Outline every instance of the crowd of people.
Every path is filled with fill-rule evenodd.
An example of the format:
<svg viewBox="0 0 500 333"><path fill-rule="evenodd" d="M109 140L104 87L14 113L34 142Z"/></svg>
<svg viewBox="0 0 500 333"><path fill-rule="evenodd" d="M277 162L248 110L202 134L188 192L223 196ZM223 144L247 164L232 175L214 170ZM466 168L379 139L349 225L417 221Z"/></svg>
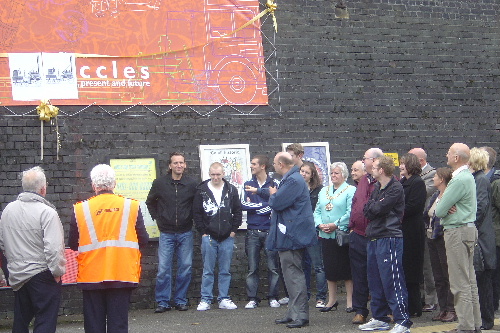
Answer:
<svg viewBox="0 0 500 333"><path fill-rule="evenodd" d="M168 174L154 180L145 203L160 232L158 251L158 268L155 291L156 313L189 310L188 294L192 273L194 227L200 236L203 270L198 311L210 310L214 299L213 290L216 278L218 285L217 305L221 309L238 309L229 294L232 258L236 233L242 222L243 211L247 212L245 251L249 262L246 283L247 302L244 309L253 309L261 305L259 287L263 285L260 272L261 255L265 256L268 289L265 298L269 307L287 306L286 313L274 322L298 329L309 324L309 300L315 294L317 311L326 312L338 310L337 285L342 282L347 293L345 311L354 315L352 321L361 331L388 330L392 333L409 333L413 318L435 310L432 321L457 322L457 327L449 332L476 333L492 328L500 294L500 172L495 170L496 152L491 147L471 148L462 143L455 143L447 150L447 166L436 169L428 165L426 152L421 148L413 148L399 159L400 177L395 176L395 162L378 148L369 148L361 159L352 164L349 181L349 170L345 162L333 162L330 167L330 185L325 187L314 163L303 160L304 150L300 144L292 144L273 158L274 178L269 175L270 161L266 155L255 155L251 160L252 178L244 184L244 195L241 199L237 189L224 178L224 166L217 162L210 164L208 179L199 184L185 173L187 165L183 153L170 153ZM141 248L149 242L139 202L113 193L116 183L113 169L107 164L94 166L90 174L95 197L75 204L69 232L68 247L78 251L78 283L83 293L84 326L86 332L128 332L128 307L132 290L139 285ZM47 184L44 171L37 166L22 174L23 193L2 212L0 223L0 247L6 255L10 283L15 295L13 332L27 332L30 323L34 317L34 332L55 332L61 292L61 277L65 272L63 228L54 206L45 199ZM312 272L316 279L316 293L311 288ZM175 278L172 267L174 260L177 264ZM0 283L6 283L0 270Z"/></svg>

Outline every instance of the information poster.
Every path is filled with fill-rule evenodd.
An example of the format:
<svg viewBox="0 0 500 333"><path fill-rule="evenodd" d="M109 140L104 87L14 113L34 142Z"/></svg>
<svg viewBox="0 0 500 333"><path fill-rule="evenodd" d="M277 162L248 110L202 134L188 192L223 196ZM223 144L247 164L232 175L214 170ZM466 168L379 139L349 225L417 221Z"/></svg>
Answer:
<svg viewBox="0 0 500 333"><path fill-rule="evenodd" d="M156 178L156 160L153 158L147 158L125 159L110 159L110 165L115 171L117 184L115 189L115 193L128 198L132 198L140 201L140 205L146 228L150 238L156 238L160 235L157 225L150 215L145 202L153 182Z"/></svg>
<svg viewBox="0 0 500 333"><path fill-rule="evenodd" d="M311 162L315 165L321 180L323 186L328 186L330 182L330 169L330 157L329 142L313 142L311 143L301 143L304 149L304 153L303 160ZM286 151L286 147L292 143L282 143L282 151Z"/></svg>

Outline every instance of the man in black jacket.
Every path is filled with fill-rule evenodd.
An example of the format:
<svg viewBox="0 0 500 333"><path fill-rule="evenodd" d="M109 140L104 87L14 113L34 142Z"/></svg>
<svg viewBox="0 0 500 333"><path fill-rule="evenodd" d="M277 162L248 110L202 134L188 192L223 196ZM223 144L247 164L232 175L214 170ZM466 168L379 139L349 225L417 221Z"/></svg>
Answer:
<svg viewBox="0 0 500 333"><path fill-rule="evenodd" d="M218 280L219 293L218 300L220 309L236 309L237 307L229 297L229 289L231 278L230 268L234 244L235 234L242 222L242 209L237 188L224 179L224 170L221 163L216 162L211 164L209 171L210 179L203 182L198 186L193 205L194 220L198 231L202 234L202 242L201 247L203 263L203 271L201 289L201 300L196 310L201 311L209 310L213 296L214 274L215 265L218 260Z"/></svg>
<svg viewBox="0 0 500 333"><path fill-rule="evenodd" d="M152 217L156 222L160 231L158 254L159 259L155 295L157 306L154 313L162 313L171 309L172 271L172 263L175 252L177 252L177 274L174 300L176 309L180 311L188 310L187 299L187 292L191 279L193 244L193 233L192 229L193 223L192 208L193 200L196 190L196 181L184 175L187 166L183 153L173 152L170 156L168 174L155 180L147 197L146 204Z"/></svg>
<svg viewBox="0 0 500 333"><path fill-rule="evenodd" d="M387 314L391 312L394 317L395 327L388 333L409 333L412 324L408 311L408 297L402 263L403 245L403 235L401 226L405 205L403 188L393 175L394 165L393 160L385 155L374 160L372 168L372 175L377 181L374 189L363 211L365 216L369 221L366 231L366 235L369 240L367 247L368 281L371 298L371 309L374 317L367 323L359 326L360 330L388 330L390 319Z"/></svg>

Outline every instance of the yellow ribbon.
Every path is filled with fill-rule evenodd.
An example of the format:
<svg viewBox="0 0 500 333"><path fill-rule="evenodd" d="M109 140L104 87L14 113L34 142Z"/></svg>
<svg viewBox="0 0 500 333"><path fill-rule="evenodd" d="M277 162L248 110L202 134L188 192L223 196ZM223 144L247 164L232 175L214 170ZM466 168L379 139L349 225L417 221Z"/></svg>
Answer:
<svg viewBox="0 0 500 333"><path fill-rule="evenodd" d="M45 100L41 100L40 105L36 107L38 115L39 114L40 121L48 121L52 118L57 116L58 114L59 108L50 104L50 100L43 99Z"/></svg>

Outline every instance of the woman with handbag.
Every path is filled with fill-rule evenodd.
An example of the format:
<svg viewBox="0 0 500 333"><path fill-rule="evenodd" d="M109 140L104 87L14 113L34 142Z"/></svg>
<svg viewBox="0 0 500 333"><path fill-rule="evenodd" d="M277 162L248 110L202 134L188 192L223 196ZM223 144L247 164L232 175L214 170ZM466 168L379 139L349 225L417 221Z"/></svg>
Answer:
<svg viewBox="0 0 500 333"><path fill-rule="evenodd" d="M332 185L323 188L320 192L314 215L315 224L319 231L320 240L322 247L324 267L328 286L329 301L324 308L320 309L321 312L328 312L337 309L338 305L337 296L337 282L344 280L347 293L347 299L346 312L352 312L352 293L353 287L350 267L348 241L345 241L346 237L339 236L342 232L347 233L352 201L356 188L345 183L349 173L345 162L334 162L330 168L330 173Z"/></svg>

